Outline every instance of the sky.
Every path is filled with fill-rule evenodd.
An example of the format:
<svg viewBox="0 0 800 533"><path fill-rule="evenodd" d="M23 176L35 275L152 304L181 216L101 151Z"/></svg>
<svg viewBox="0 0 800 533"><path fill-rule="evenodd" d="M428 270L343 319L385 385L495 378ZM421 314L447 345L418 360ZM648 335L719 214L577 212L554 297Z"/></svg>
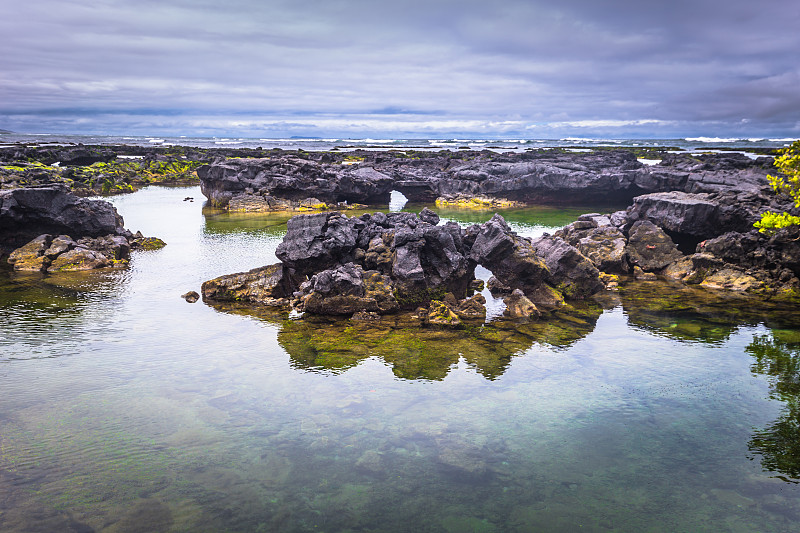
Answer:
<svg viewBox="0 0 800 533"><path fill-rule="evenodd" d="M0 0L0 128L23 133L83 133L100 134L355 138L467 137L472 138L559 138L564 136L658 138L696 136L800 138L800 0L552 0L397 0L390 2L371 0Z"/></svg>

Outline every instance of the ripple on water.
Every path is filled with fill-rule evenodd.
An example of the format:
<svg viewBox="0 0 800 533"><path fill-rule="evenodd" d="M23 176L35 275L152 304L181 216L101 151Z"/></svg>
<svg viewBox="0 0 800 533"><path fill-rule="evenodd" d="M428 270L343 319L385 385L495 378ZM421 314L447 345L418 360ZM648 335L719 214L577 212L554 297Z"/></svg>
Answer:
<svg viewBox="0 0 800 533"><path fill-rule="evenodd" d="M800 488L773 477L791 472L793 432L798 323L702 298L657 284L624 286L614 303L585 309L578 316L512 328L482 327L461 332L364 326L344 321L288 321L286 316L185 303L179 296L211 277L271 263L286 221L205 214L198 203L182 202L200 190L154 188L114 200L129 227L168 241L163 251L135 254L130 269L98 279L22 277L0 272L0 531L86 531L229 530L233 531L396 530L471 531L591 530L602 531L791 530L800 513ZM509 213L507 219L532 234L574 214L549 210ZM484 215L447 213L464 225L479 221Z"/></svg>

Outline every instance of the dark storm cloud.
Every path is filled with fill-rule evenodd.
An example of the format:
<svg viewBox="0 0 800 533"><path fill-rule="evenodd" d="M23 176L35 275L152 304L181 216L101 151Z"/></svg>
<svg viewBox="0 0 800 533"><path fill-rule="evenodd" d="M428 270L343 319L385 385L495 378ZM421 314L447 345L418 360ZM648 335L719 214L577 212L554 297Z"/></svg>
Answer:
<svg viewBox="0 0 800 533"><path fill-rule="evenodd" d="M434 134L438 132L539 136L572 132L664 135L706 133L789 135L800 131L800 61L800 4L795 1L664 2L562 0L558 2L439 0L381 3L362 1L166 1L152 2L41 0L0 7L3 53L0 57L0 128L34 131L129 131L134 129L199 133L231 132L282 135L291 133L340 135L369 132Z"/></svg>

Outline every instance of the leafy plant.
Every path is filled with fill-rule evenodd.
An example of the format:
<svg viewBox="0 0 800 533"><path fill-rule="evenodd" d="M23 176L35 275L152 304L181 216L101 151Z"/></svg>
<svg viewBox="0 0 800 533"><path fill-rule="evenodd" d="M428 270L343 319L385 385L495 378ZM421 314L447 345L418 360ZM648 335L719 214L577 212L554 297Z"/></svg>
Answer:
<svg viewBox="0 0 800 533"><path fill-rule="evenodd" d="M774 166L782 173L776 176L767 175L769 182L776 193L788 195L794 201L794 206L800 208L800 139L788 147L782 150L780 155L775 159ZM800 217L785 213L775 213L767 210L754 225L761 233L768 233L778 229L800 224Z"/></svg>

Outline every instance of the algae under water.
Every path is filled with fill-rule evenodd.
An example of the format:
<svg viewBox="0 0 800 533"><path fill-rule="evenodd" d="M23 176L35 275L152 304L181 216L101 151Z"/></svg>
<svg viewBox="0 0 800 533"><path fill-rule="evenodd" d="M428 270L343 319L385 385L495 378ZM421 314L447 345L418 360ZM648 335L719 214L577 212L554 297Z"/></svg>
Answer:
<svg viewBox="0 0 800 533"><path fill-rule="evenodd" d="M459 331L406 329L400 318L374 326L343 320L295 320L263 310L185 303L179 296L213 277L275 262L274 251L282 236L285 218L203 213L201 203L183 202L185 196L201 197L198 189L149 188L112 199L130 228L165 239L167 248L134 254L129 270L52 276L22 276L4 269L0 278L0 531L446 531L789 531L800 518L800 389L800 320L794 311L660 282L631 282L577 313L519 327L492 323ZM531 236L569 221L574 213L532 209L507 216L516 230ZM469 224L492 214L439 212Z"/></svg>

